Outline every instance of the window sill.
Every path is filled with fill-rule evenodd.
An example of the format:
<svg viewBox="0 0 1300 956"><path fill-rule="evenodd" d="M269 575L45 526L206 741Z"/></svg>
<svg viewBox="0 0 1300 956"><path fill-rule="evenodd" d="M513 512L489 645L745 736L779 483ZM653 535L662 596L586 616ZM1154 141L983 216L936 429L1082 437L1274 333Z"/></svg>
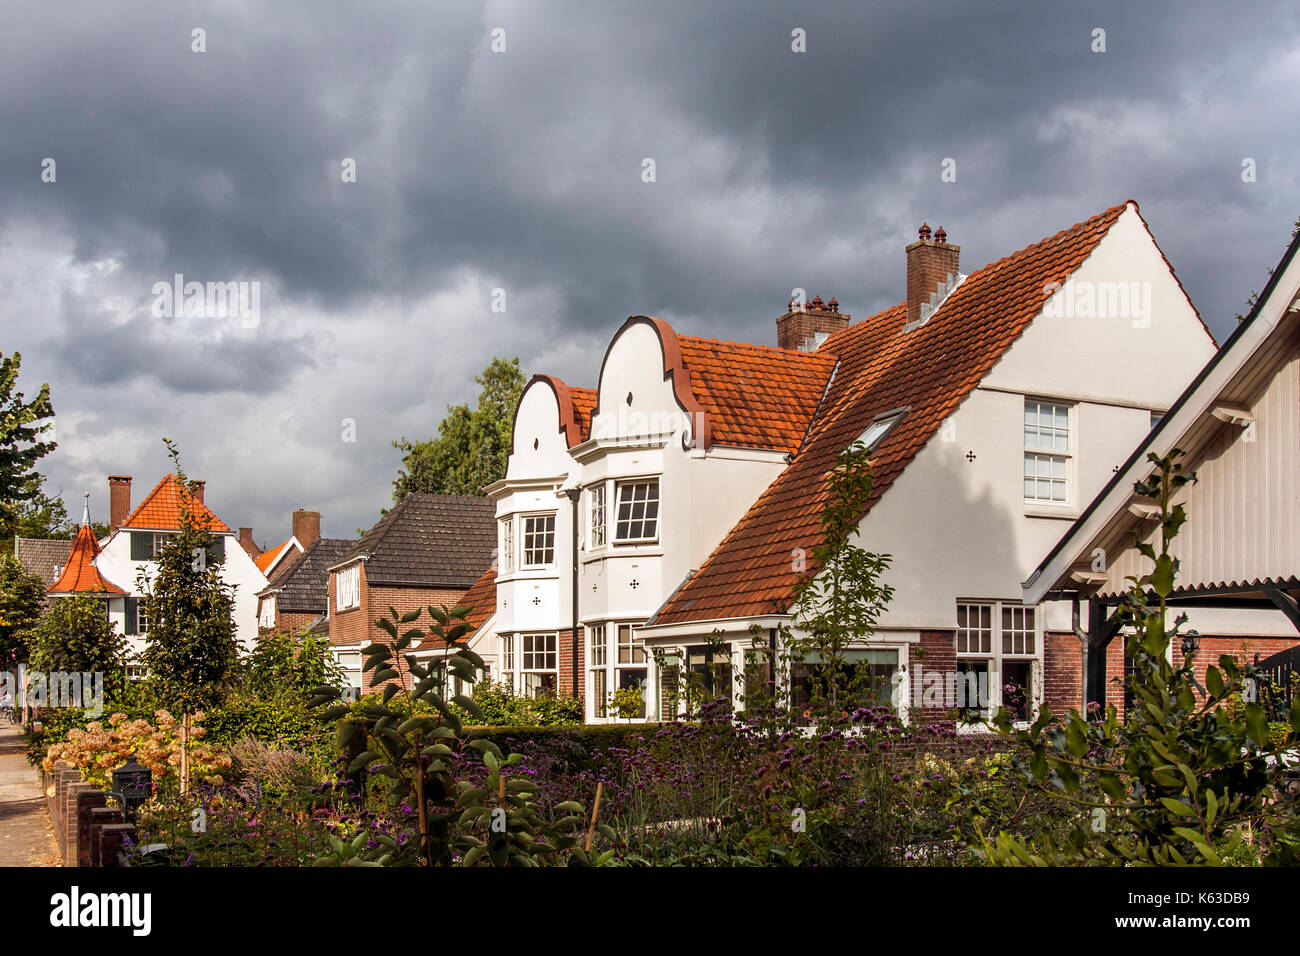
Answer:
<svg viewBox="0 0 1300 956"><path fill-rule="evenodd" d="M1078 518L1080 513L1076 507L1063 505L1058 506L1026 503L1024 507L1024 515L1028 517L1074 520Z"/></svg>

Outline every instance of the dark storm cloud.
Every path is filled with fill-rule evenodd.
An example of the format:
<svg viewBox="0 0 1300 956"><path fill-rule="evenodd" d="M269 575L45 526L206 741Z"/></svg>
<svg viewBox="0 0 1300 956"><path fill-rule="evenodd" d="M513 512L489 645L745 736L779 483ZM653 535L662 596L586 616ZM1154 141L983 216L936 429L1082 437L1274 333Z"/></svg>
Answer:
<svg viewBox="0 0 1300 956"><path fill-rule="evenodd" d="M446 402L473 399L472 373L494 352L511 351L585 385L594 383L600 347L626 314L661 313L691 332L770 342L773 319L795 285L836 297L859 317L902 298L902 248L922 219L947 226L968 271L1132 196L1218 337L1281 252L1300 203L1294 156L1300 135L1295 4L1129 3L766 3L174 4L30 6L7 13L0 46L0 254L13 262L0 307L8 348L21 345L54 388L56 408L149 432L188 434L203 448L211 493L248 510L227 520L280 521L287 507L319 505L340 534L374 518L397 462L389 438L432 434ZM148 314L150 289L178 272L198 281L262 280L276 308L257 329L161 323ZM80 449L76 477L109 470L90 443ZM339 444L340 419L366 423L355 447ZM509 312L488 311L491 288L507 290ZM505 28L507 52L489 53L489 30ZM57 159L57 184L39 181L42 158ZM1258 183L1241 182L1242 158L1258 161ZM192 28L207 30L207 53L190 52ZM357 159L357 183L340 182L343 158ZM939 182L944 157L957 160L957 182ZM806 29L808 53L791 53L793 28ZM1090 51L1093 28L1106 29L1106 53ZM656 160L657 182L640 181L645 157Z"/></svg>

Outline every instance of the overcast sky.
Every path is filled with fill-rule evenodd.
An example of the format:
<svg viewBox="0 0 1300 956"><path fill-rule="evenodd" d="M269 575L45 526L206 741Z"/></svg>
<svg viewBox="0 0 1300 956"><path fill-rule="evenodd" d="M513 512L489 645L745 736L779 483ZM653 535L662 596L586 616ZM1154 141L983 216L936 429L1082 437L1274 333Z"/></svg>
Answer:
<svg viewBox="0 0 1300 956"><path fill-rule="evenodd" d="M922 220L945 226L968 272L1132 196L1216 337L1222 341L1285 247L1300 206L1300 9L1294 2L1170 2L670 2L184 3L142 3L8 4L0 32L0 350L22 350L24 390L51 383L59 447L42 466L75 515L88 489L95 518L107 517L106 473L134 474L136 502L168 468L161 437L178 441L190 476L208 479L207 500L230 526L252 525L262 545L284 539L294 507L322 510L324 534L349 537L388 504L400 457L390 440L432 436L447 404L475 399L474 375L497 353L579 385L593 385L610 335L630 313L657 314L685 332L774 345L774 320L795 287L837 298L858 318L904 298L904 247ZM259 282L258 319L155 316L155 282ZM943 159L956 160L956 182L940 182ZM806 31L806 52L793 52L792 30ZM505 312L492 311L492 289L505 290ZM1243 160L1254 159L1255 182L1243 182ZM356 161L356 182L343 182L346 159ZM655 182L643 182L644 159L654 159Z"/></svg>

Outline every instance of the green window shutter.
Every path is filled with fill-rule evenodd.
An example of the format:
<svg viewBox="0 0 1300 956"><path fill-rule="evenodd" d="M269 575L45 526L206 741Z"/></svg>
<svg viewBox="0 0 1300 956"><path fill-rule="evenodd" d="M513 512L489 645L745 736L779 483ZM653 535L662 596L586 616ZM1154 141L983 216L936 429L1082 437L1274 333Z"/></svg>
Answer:
<svg viewBox="0 0 1300 956"><path fill-rule="evenodd" d="M124 634L129 635L135 635L137 632L137 622L136 609L137 599L129 596L124 599Z"/></svg>
<svg viewBox="0 0 1300 956"><path fill-rule="evenodd" d="M208 549L208 562L220 564L224 559L225 555L225 536L216 536Z"/></svg>
<svg viewBox="0 0 1300 956"><path fill-rule="evenodd" d="M152 550L152 534L147 532L130 532L131 560L136 561L149 560L153 557Z"/></svg>

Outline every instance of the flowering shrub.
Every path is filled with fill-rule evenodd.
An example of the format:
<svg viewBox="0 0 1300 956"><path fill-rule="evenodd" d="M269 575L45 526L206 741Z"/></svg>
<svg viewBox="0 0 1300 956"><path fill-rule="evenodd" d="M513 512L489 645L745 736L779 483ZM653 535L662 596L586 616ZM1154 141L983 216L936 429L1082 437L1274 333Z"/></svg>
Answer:
<svg viewBox="0 0 1300 956"><path fill-rule="evenodd" d="M80 770L87 781L106 788L111 785L111 773L133 754L139 763L151 771L156 784L179 772L181 756L178 722L167 710L155 711L153 723L142 718L131 720L121 713L114 713L108 719L108 728L99 720L69 731L66 741L50 745L41 766L49 772L57 760L65 760ZM221 773L231 768L231 757L224 749L201 741L206 732L200 723L204 715L198 713L191 728L190 759L194 774L208 782L221 783Z"/></svg>

